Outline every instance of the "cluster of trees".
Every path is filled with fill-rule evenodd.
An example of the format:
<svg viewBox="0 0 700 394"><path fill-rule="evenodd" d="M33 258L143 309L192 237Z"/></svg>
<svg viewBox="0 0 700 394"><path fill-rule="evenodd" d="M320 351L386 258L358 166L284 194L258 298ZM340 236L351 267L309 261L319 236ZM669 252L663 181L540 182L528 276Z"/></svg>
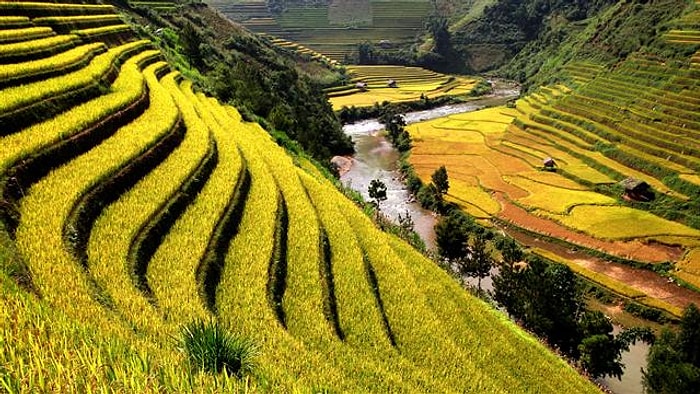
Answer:
<svg viewBox="0 0 700 394"><path fill-rule="evenodd" d="M692 303L684 312L677 333L667 329L663 331L651 348L647 357L647 367L643 374L643 383L648 393L655 393L674 394L697 393L700 388L700 310Z"/></svg>
<svg viewBox="0 0 700 394"><path fill-rule="evenodd" d="M383 124L387 134L386 135L388 139L400 153L404 153L410 150L411 146L411 138L409 133L405 129L406 124L403 116L392 107L388 107L380 116L379 121Z"/></svg>
<svg viewBox="0 0 700 394"><path fill-rule="evenodd" d="M388 64L397 65L418 66L445 73L468 73L472 71L467 68L460 53L453 48L451 35L447 18L436 13L426 19L424 28L431 38L433 43L432 50L427 52L418 52L415 47L399 50L386 51L381 46L377 46L368 41L358 44L358 59L346 59L364 65Z"/></svg>
<svg viewBox="0 0 700 394"><path fill-rule="evenodd" d="M586 310L582 288L574 273L564 265L546 262L537 256L527 255L513 239L499 235L476 224L473 219L455 208L441 217L435 228L438 251L446 263L463 279L467 277L479 278L478 288L481 292L481 279L489 275L494 266L498 266L499 272L492 276L493 282L492 298L505 309L510 316L525 328L542 338L564 355L578 361L582 367L593 377L612 376L621 377L624 365L620 362L622 354L636 340L653 341L653 335L648 328L631 328L614 335L612 322L600 312Z"/></svg>

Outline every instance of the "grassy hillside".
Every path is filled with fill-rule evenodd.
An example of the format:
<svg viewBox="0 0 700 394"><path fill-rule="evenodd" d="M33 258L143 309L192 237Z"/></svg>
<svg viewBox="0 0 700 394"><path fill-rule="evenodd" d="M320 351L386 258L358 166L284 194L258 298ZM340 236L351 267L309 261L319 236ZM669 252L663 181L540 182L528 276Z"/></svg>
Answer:
<svg viewBox="0 0 700 394"><path fill-rule="evenodd" d="M171 66L149 40L139 40L121 20L118 9L108 5L43 2L1 2L0 7L0 72L4 86L0 90L0 188L2 220L0 231L0 387L9 392L106 391L126 392L317 391L348 392L393 391L416 392L597 392L593 386L542 345L483 302L466 294L453 279L401 241L376 229L372 222L301 157L291 157L257 124L244 121L238 110L195 90L192 82ZM215 321L226 330L254 341L259 349L252 372L244 377L199 373L197 364L188 363L177 339L182 326L194 321ZM67 30L41 26L45 18L72 26Z"/></svg>

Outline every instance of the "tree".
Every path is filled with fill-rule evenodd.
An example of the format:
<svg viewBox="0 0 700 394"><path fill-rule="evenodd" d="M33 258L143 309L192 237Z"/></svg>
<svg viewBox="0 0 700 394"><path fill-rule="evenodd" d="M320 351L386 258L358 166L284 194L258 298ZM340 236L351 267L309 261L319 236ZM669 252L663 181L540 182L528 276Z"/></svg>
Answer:
<svg viewBox="0 0 700 394"><path fill-rule="evenodd" d="M453 211L449 214L441 217L435 225L436 242L439 254L445 259L449 261L456 261L462 258L466 253L466 248L469 237L470 230L473 225L470 221L468 217L460 212Z"/></svg>
<svg viewBox="0 0 700 394"><path fill-rule="evenodd" d="M501 255L501 264L513 264L522 261L523 257L523 251L515 240L509 237L502 237L497 241L495 243L495 247L500 251Z"/></svg>
<svg viewBox="0 0 700 394"><path fill-rule="evenodd" d="M188 57L188 61L191 66L198 67L202 65L202 57L200 47L201 42L202 44L202 39L201 35L197 29L193 24L188 22L183 28L179 37L180 43L186 56Z"/></svg>
<svg viewBox="0 0 700 394"><path fill-rule="evenodd" d="M467 247L467 252L465 258L461 260L460 269L460 273L470 277L474 277L478 279L478 289L481 290L481 280L490 274L490 272L494 265L494 261L489 251L487 250L485 238L483 234L476 234L473 238L472 244Z"/></svg>
<svg viewBox="0 0 700 394"><path fill-rule="evenodd" d="M381 180L377 179L373 179L370 183L369 188L368 186L368 191L370 198L374 200L373 202L378 210L381 202L387 200L387 189L385 184Z"/></svg>
<svg viewBox="0 0 700 394"><path fill-rule="evenodd" d="M602 377L606 375L621 378L624 366L621 361L622 353L629 350L630 345L639 340L649 342L653 341L653 334L649 328L634 328L626 329L614 337L612 323L601 311L584 312L579 324L582 340L578 347L581 366L594 378Z"/></svg>
<svg viewBox="0 0 700 394"><path fill-rule="evenodd" d="M451 36L448 29L449 25L447 20L445 17L438 15L432 15L428 20L426 24L427 30L431 33L434 44L434 52L446 58L450 56L452 52Z"/></svg>
<svg viewBox="0 0 700 394"><path fill-rule="evenodd" d="M358 44L358 64L365 65L374 63L374 47L370 42L366 41Z"/></svg>
<svg viewBox="0 0 700 394"><path fill-rule="evenodd" d="M647 356L647 367L643 372L643 383L648 393L661 393L668 394L697 392L697 388L700 384L700 368L698 364L698 355L695 349L700 338L700 321L697 307L693 303L685 309L681 320L679 333L675 334L666 328L652 346Z"/></svg>
<svg viewBox="0 0 700 394"><path fill-rule="evenodd" d="M436 188L441 197L446 194L449 188L449 182L446 168L443 164L432 174L431 179L433 184Z"/></svg>
<svg viewBox="0 0 700 394"><path fill-rule="evenodd" d="M404 117L394 109L390 107L387 107L380 116L379 120L384 126L387 132L387 135L390 141L393 143L397 140L403 131L406 124Z"/></svg>
<svg viewBox="0 0 700 394"><path fill-rule="evenodd" d="M680 323L680 331L678 335L678 346L684 360L700 368L700 312L695 304L690 304L685 310Z"/></svg>

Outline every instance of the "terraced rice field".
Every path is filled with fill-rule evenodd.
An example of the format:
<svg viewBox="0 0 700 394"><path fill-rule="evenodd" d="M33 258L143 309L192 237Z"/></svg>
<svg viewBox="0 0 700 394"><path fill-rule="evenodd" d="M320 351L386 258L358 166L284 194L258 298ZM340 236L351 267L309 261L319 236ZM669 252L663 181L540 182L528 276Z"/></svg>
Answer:
<svg viewBox="0 0 700 394"><path fill-rule="evenodd" d="M686 68L672 68L654 60L633 57L611 69L588 63L571 63L564 70L574 89L557 86L542 88L518 100L514 109L496 108L409 125L414 145L410 160L423 180L428 183L433 170L445 164L453 186L447 197L478 218L491 219L535 234L564 240L574 247L580 246L622 258L652 264L668 261L676 264L673 275L691 285L700 288L698 252L700 245L700 230L690 226L697 213L664 212L664 201L671 201L678 206L699 201L700 146L697 142L700 133L698 72L691 58ZM620 182L628 177L647 182L660 201L647 203L656 214L624 196ZM646 302L674 313L688 300L647 297ZM694 29L671 32L666 37L670 45L696 45L691 39ZM591 274L579 265L585 276L606 286L600 272ZM545 158L553 158L557 168L544 172Z"/></svg>
<svg viewBox="0 0 700 394"><path fill-rule="evenodd" d="M362 107L369 106L386 101L392 102L413 101L419 100L423 97L434 98L444 96L459 96L468 95L478 82L476 78L446 75L417 67L391 66L347 66L348 73L352 76L351 83L345 86L326 89L329 99L334 109L338 110L344 107ZM389 81L395 81L396 87L389 87ZM358 83L364 83L364 87L360 88Z"/></svg>
<svg viewBox="0 0 700 394"><path fill-rule="evenodd" d="M432 11L433 7L430 2L422 0L374 0L332 1L327 4L321 4L302 6L294 4L287 4L284 11L277 15L270 13L264 1L212 0L206 2L231 19L241 23L252 31L269 34L301 45L324 55L333 60L341 62L348 56L356 58L358 45L364 41L383 46L387 51L415 41L416 35L422 31L424 22Z"/></svg>
<svg viewBox="0 0 700 394"><path fill-rule="evenodd" d="M375 391L499 393L512 390L525 393L598 392L596 387L490 306L464 292L456 281L401 241L381 231L306 160L289 156L258 124L244 122L237 110L194 90L192 83L171 68L150 42L135 40L130 30L115 29L118 9L113 7L47 2L2 2L2 32L22 25L22 31L1 34L0 145L0 386L7 392L211 392L230 391L281 392L371 392ZM254 375L241 378L192 372L175 340L181 326L195 320L216 320L228 330L255 340L259 347ZM69 13L71 24L88 20L90 27L58 35L53 26ZM51 27L36 29L34 19Z"/></svg>
<svg viewBox="0 0 700 394"><path fill-rule="evenodd" d="M311 59L319 61L329 66L335 67L339 65L339 62L306 47L300 44L289 41L280 38L270 37L270 42L274 45L294 52L299 55L306 56Z"/></svg>

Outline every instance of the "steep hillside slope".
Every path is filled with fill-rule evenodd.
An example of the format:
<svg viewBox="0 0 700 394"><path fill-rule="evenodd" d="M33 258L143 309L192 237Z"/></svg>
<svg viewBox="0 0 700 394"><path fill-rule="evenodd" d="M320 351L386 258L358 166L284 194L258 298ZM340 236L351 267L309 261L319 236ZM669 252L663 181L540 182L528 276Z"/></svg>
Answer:
<svg viewBox="0 0 700 394"><path fill-rule="evenodd" d="M337 0L325 2L303 1L265 1L211 0L206 2L233 20L239 21L252 31L266 33L299 43L324 54L335 60L358 59L358 44L365 42L382 45L386 52L394 53L407 44L413 43L418 35L422 33L424 23L433 10L433 6L430 2L422 0Z"/></svg>
<svg viewBox="0 0 700 394"><path fill-rule="evenodd" d="M342 132L340 125L322 93L321 88L338 80L341 76L322 63L305 56L296 54L273 45L266 39L252 34L240 26L232 23L213 9L201 3L180 6L164 12L150 6L140 6L135 9L138 14L129 14L130 19L139 26L140 32L158 43L169 60L196 82L197 86L215 95L222 101L236 105L247 119L263 118L267 129L277 129L300 143L302 147L320 161L326 162L334 155L352 153L352 143Z"/></svg>
<svg viewBox="0 0 700 394"><path fill-rule="evenodd" d="M173 69L149 41L136 39L129 27L120 23L119 10L109 5L43 2L1 2L0 7L0 70L4 84L0 92L0 188L2 220L0 231L0 382L6 391L216 392L250 388L255 391L414 392L597 392L596 388L543 346L485 303L466 294L454 280L401 241L376 229L371 221L317 172L295 166L305 159L291 157L257 124L244 121L237 110L194 90L192 82ZM253 373L240 380L233 376L196 373L198 365L188 364L176 339L183 324L198 321L215 321L229 331L256 341L259 351ZM45 20L72 27L64 31L41 25Z"/></svg>

